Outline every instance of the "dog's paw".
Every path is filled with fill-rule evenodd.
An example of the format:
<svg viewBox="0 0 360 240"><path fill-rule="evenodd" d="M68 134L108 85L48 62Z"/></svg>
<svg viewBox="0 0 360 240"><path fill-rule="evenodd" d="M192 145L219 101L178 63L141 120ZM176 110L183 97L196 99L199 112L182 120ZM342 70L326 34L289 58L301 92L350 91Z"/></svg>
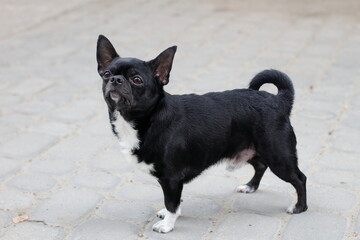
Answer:
<svg viewBox="0 0 360 240"><path fill-rule="evenodd" d="M303 212L307 210L307 206L301 207L294 205L296 206L291 206L288 208L287 208L286 212L289 214L297 214Z"/></svg>
<svg viewBox="0 0 360 240"><path fill-rule="evenodd" d="M236 191L239 192L246 193L250 193L255 192L256 189L253 187L249 186L245 184L246 185L241 185L236 188Z"/></svg>
<svg viewBox="0 0 360 240"><path fill-rule="evenodd" d="M153 231L161 233L167 233L173 230L174 226L174 224L172 224L168 221L165 220L167 219L162 219L164 220L161 220L155 223L152 228Z"/></svg>
<svg viewBox="0 0 360 240"><path fill-rule="evenodd" d="M165 215L167 211L166 208L162 208L164 209L159 210L156 214L157 217L161 219L164 219Z"/></svg>

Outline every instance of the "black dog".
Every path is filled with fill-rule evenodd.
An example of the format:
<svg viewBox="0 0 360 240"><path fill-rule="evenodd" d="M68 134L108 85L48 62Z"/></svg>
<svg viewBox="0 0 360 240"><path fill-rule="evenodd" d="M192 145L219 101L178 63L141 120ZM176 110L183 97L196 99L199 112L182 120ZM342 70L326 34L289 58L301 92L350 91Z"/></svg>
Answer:
<svg viewBox="0 0 360 240"><path fill-rule="evenodd" d="M266 70L256 75L250 83L249 89L239 89L222 92L214 92L201 95L190 94L186 95L172 95L165 92L162 87L168 83L176 46L170 47L153 60L145 61L134 58L123 58L119 56L108 39L100 34L97 44L97 53L98 71L103 80L103 94L108 107L112 130L121 143L124 152L143 169L157 178L163 190L166 209L160 210L157 215L164 220L154 223L153 230L164 233L171 231L180 212L180 203L183 184L189 182L210 166L221 161L227 161L229 169L237 168L244 162L250 163L255 168L255 175L247 184L236 188L241 192L254 192L258 187L261 179L268 166L281 179L292 184L296 188L298 200L295 206L288 209L288 213L298 213L306 211L306 177L299 169L297 165L296 138L289 119L294 97L294 91L291 81L285 74L275 70ZM279 89L276 96L258 89L265 83L272 83Z"/></svg>

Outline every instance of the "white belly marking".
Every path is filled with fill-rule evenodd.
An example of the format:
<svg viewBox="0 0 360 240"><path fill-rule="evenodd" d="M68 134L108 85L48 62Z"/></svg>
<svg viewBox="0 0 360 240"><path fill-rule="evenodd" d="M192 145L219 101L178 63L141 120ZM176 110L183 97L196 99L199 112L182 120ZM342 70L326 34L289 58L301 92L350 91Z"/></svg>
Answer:
<svg viewBox="0 0 360 240"><path fill-rule="evenodd" d="M256 153L254 148L249 148L241 151L232 158L231 159L227 159L227 165L226 170L230 171L234 171L236 169L240 168L246 164L248 160L249 160L254 157Z"/></svg>

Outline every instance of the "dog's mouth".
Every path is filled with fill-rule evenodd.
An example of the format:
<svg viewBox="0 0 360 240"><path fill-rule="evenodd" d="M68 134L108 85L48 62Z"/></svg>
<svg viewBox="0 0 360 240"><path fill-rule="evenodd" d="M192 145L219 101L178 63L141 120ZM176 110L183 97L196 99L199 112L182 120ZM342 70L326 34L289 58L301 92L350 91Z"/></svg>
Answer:
<svg viewBox="0 0 360 240"><path fill-rule="evenodd" d="M108 93L108 97L114 101L117 104L129 106L129 107L133 105L133 98L131 96L127 96L119 93L116 91L113 90Z"/></svg>
<svg viewBox="0 0 360 240"><path fill-rule="evenodd" d="M120 94L115 91L110 91L110 95L109 93L111 99L115 101L116 102L118 102L119 101L121 97Z"/></svg>

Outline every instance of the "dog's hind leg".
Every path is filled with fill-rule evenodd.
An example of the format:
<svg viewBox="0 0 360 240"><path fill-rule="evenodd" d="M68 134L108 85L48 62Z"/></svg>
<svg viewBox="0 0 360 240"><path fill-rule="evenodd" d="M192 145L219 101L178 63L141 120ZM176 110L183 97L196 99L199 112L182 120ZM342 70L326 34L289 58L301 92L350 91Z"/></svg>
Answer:
<svg viewBox="0 0 360 240"><path fill-rule="evenodd" d="M153 225L152 229L157 232L164 233L170 232L174 227L175 223L181 212L180 207L181 195L183 186L183 182L179 180L171 179L160 179L159 182L163 190L166 209L162 209L157 213L158 217L163 219Z"/></svg>
<svg viewBox="0 0 360 240"><path fill-rule="evenodd" d="M291 183L296 190L297 194L297 202L294 206L290 206L286 211L291 214L303 212L307 210L306 195L306 177L299 169L296 165L290 164L285 160L280 164L276 161L270 161L268 164L271 171L281 179L287 182ZM296 159L292 161L296 163ZM296 156L293 157L296 158Z"/></svg>
<svg viewBox="0 0 360 240"><path fill-rule="evenodd" d="M247 162L253 166L255 172L253 177L247 184L238 186L236 189L237 192L250 193L255 192L258 188L261 180L265 171L266 171L267 167L266 162L265 164L259 156L256 156Z"/></svg>

